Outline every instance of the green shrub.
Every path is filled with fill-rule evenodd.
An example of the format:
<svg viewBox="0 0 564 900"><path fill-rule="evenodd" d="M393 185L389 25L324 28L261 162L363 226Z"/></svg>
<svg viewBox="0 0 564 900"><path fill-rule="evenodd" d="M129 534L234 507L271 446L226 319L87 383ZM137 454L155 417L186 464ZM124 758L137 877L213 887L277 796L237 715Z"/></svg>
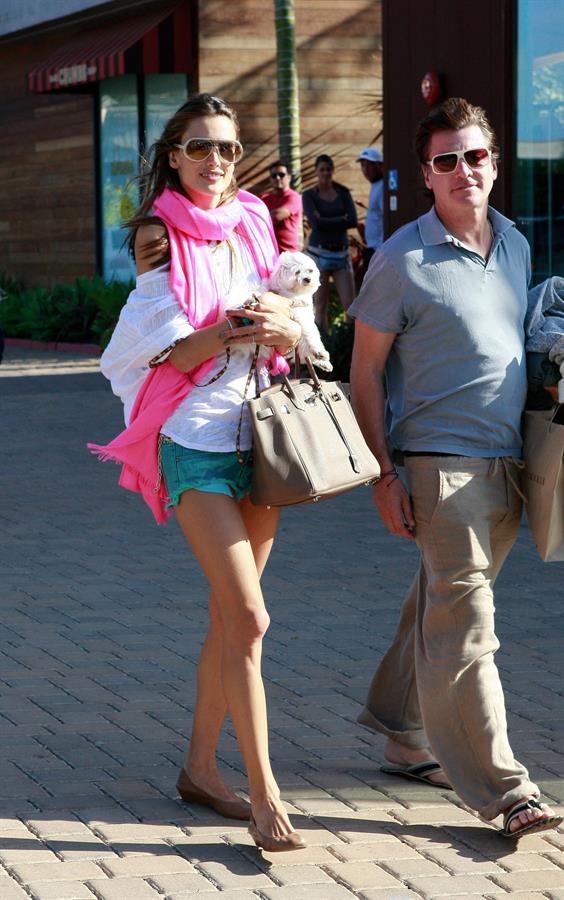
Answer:
<svg viewBox="0 0 564 900"><path fill-rule="evenodd" d="M107 283L98 275L91 279L80 278L70 285L58 285L52 288L28 288L6 275L0 273L0 324L8 337L28 338L47 341L90 342L100 343L103 347L108 342L122 307L132 287L132 283L113 282Z"/></svg>
<svg viewBox="0 0 564 900"><path fill-rule="evenodd" d="M121 310L133 286L134 282L104 281L99 275L92 278L78 278L73 284L56 286L52 288L28 288L5 273L0 272L0 324L7 336L57 342L99 343L103 349L109 341ZM329 379L348 382L354 337L354 325L346 317L333 285L331 285L330 306L329 310L331 325L329 333L324 339L334 367Z"/></svg>
<svg viewBox="0 0 564 900"><path fill-rule="evenodd" d="M354 338L354 321L347 318L339 298L333 282L330 283L329 311L330 328L328 334L323 336L323 341L330 355L333 371L322 376L327 380L337 380L347 383L350 379L350 370Z"/></svg>

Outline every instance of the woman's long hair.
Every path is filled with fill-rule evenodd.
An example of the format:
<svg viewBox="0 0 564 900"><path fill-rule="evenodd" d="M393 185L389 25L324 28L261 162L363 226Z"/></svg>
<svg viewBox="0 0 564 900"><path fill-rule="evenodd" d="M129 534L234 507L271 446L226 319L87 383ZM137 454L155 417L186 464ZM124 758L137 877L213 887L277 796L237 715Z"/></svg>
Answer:
<svg viewBox="0 0 564 900"><path fill-rule="evenodd" d="M178 175L178 171L170 166L168 154L179 144L186 129L194 119L212 116L224 116L230 119L235 127L236 137L239 137L239 123L234 109L221 99L208 93L199 93L194 95L167 121L161 135L150 148L147 159L142 159L143 167L137 180L141 188L142 200L132 217L121 226L130 230L126 242L131 253L134 253L135 238L137 230L141 225L152 224L160 220L150 214L156 199L167 188L186 196ZM235 175L219 201L224 204L234 197L238 190ZM155 251L160 243L156 241Z"/></svg>

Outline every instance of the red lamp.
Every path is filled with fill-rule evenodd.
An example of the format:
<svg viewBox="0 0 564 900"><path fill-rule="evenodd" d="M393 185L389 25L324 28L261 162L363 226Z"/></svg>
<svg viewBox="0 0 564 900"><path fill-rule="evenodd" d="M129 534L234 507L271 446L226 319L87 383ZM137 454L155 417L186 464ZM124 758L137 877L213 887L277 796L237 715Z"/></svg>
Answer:
<svg viewBox="0 0 564 900"><path fill-rule="evenodd" d="M432 106L437 104L441 98L442 92L439 75L435 72L428 71L424 76L421 82L421 94L423 99L426 104Z"/></svg>

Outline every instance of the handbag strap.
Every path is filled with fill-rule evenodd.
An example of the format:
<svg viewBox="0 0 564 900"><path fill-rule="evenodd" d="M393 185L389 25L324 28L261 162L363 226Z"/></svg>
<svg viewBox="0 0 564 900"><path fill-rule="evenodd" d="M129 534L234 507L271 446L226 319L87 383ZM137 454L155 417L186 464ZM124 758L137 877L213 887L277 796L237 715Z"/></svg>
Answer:
<svg viewBox="0 0 564 900"><path fill-rule="evenodd" d="M245 461L241 451L240 444L244 407L248 390L254 373L255 374L256 384L258 390L257 361L260 349L260 345L257 344L253 356L246 381L241 404L236 437L236 452L238 461L242 466Z"/></svg>

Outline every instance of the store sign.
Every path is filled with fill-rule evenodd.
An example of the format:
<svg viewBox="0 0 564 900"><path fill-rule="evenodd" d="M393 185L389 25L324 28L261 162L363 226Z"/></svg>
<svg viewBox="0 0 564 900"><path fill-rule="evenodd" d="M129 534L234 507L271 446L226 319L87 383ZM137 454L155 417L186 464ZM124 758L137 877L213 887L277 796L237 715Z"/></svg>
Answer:
<svg viewBox="0 0 564 900"><path fill-rule="evenodd" d="M57 70L54 74L49 76L49 84L63 87L75 85L87 82L91 76L96 76L97 72L97 65L80 64L67 67L63 67Z"/></svg>

